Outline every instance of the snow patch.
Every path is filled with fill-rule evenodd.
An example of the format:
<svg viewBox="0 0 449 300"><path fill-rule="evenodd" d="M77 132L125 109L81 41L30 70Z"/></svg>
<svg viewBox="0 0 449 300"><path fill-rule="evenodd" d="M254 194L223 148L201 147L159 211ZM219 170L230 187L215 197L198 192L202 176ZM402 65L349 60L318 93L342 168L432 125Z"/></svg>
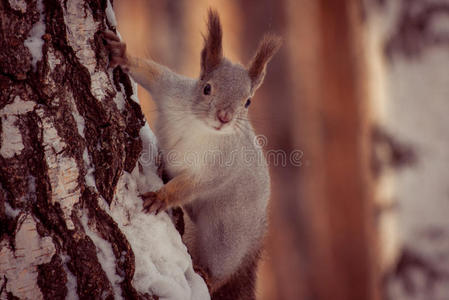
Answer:
<svg viewBox="0 0 449 300"><path fill-rule="evenodd" d="M16 96L11 104L6 105L0 112L0 115L2 126L1 142L0 155L7 159L19 155L24 148L22 137L22 135L18 127L15 125L19 115L24 114L28 112L33 110L36 104L35 102L22 100L19 96Z"/></svg>
<svg viewBox="0 0 449 300"><path fill-rule="evenodd" d="M83 152L83 157L84 163L86 170L85 181L86 185L93 188L95 190L94 191L98 192L96 185L94 173L95 169L92 164L88 153L87 148L85 148Z"/></svg>
<svg viewBox="0 0 449 300"><path fill-rule="evenodd" d="M42 59L42 47L44 43L42 37L45 33L44 12L42 0L37 0L37 8L40 14L40 18L33 26L29 33L28 38L24 41L24 45L28 48L32 56L32 61L33 69L37 68L36 67L36 63Z"/></svg>
<svg viewBox="0 0 449 300"><path fill-rule="evenodd" d="M106 14L107 18L108 21L111 26L117 27L117 23L113 9L112 4L111 6L110 0L107 0Z"/></svg>
<svg viewBox="0 0 449 300"><path fill-rule="evenodd" d="M143 147L141 155L138 161L139 167L134 168L132 172L132 176L136 181L138 190L142 193L149 192L147 191L157 190L162 187L161 181L157 174L157 168L156 159L158 155L157 148L156 138L149 126L147 122L140 130L139 134L142 141Z"/></svg>
<svg viewBox="0 0 449 300"><path fill-rule="evenodd" d="M193 300L210 299L206 285L200 276L194 272L191 259L177 231L166 213L161 213L156 216L142 213L142 199L138 196L140 192L137 187L137 181L135 176L143 176L136 167L132 175L126 172L121 177L118 183L116 195L110 209L110 214L126 236L135 254L135 274L133 280L133 286L141 293L150 293L158 296L162 299L184 300ZM162 181L154 181L150 188L155 190L162 186Z"/></svg>
<svg viewBox="0 0 449 300"><path fill-rule="evenodd" d="M124 279L116 273L116 260L111 246L108 241L107 241L102 238L95 232L89 227L88 222L87 212L83 212L80 220L86 233L91 239L94 243L96 247L98 260L112 285L114 291L115 299L123 299L121 292L120 284Z"/></svg>
<svg viewBox="0 0 449 300"><path fill-rule="evenodd" d="M137 83L131 78L130 79L133 93L132 94L130 98L137 103L141 104L140 103L138 97L137 98L138 87Z"/></svg>
<svg viewBox="0 0 449 300"><path fill-rule="evenodd" d="M124 172L119 180L115 197L108 212L116 222L129 241L135 255L135 274L133 280L133 285L139 293L150 293L158 296L162 299L184 300L197 300L210 299L207 287L202 278L194 272L191 259L179 234L166 213L161 213L156 216L142 213L142 200L138 195L144 192L161 188L163 184L161 180L156 174L157 167L154 162L157 154L156 138L146 123L139 133L143 142L144 151L141 158L132 173Z"/></svg>
<svg viewBox="0 0 449 300"><path fill-rule="evenodd" d="M5 214L10 217L14 219L20 214L20 210L19 209L15 209L11 207L9 203L5 201Z"/></svg>
<svg viewBox="0 0 449 300"><path fill-rule="evenodd" d="M66 300L78 300L79 298L77 294L77 282L76 278L72 272L68 269L67 264L70 260L70 256L61 253L60 256L62 261L62 265L65 272L67 276L67 284L66 282L67 291Z"/></svg>
<svg viewBox="0 0 449 300"><path fill-rule="evenodd" d="M17 11L20 11L21 13L25 13L27 9L27 5L25 1L21 0L9 0L9 5L10 3L11 8Z"/></svg>

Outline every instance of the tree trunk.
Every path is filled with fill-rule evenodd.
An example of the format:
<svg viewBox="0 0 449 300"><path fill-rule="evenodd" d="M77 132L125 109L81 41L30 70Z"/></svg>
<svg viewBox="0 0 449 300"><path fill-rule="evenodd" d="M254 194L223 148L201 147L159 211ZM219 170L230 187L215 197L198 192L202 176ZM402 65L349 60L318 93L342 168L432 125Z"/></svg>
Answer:
<svg viewBox="0 0 449 300"><path fill-rule="evenodd" d="M373 133L376 153L374 167L381 181L378 189L380 231L384 290L384 299L399 300L426 300L449 299L449 207L448 203L449 119L449 77L448 73L449 51L449 4L446 0L438 1L396 0L392 1L368 1L367 13L371 39L371 48L379 57L373 60L373 101L378 125Z"/></svg>
<svg viewBox="0 0 449 300"><path fill-rule="evenodd" d="M0 5L0 230L0 299L151 299L159 297L166 299L209 299L203 280L193 270L190 258L167 214L146 215L141 212L140 193L157 189L163 184L157 175L157 152L155 139L145 121L136 96L136 84L119 68L108 70L108 55L101 39L101 31L115 28L115 18L109 1L1 0Z"/></svg>

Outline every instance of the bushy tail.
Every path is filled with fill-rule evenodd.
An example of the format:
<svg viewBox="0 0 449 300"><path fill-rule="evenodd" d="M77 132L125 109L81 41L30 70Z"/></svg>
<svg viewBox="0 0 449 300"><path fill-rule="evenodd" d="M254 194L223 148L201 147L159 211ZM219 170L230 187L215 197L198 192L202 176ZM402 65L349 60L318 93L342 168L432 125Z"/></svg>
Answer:
<svg viewBox="0 0 449 300"><path fill-rule="evenodd" d="M250 259L243 265L237 273L233 275L229 281L212 294L212 300L255 300L256 298L255 294L256 278L257 267L260 256L260 251Z"/></svg>

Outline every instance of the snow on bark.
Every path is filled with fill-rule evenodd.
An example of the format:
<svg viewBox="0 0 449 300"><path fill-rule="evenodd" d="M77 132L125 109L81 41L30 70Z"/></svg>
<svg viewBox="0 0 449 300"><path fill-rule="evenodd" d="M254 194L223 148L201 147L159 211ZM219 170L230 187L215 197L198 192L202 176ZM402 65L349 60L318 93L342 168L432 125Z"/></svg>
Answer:
<svg viewBox="0 0 449 300"><path fill-rule="evenodd" d="M66 286L67 290L66 300L76 300L79 298L76 292L77 288L77 283L76 278L72 272L68 269L67 264L70 260L70 257L66 255L62 254L61 255L61 260L63 264L63 269L65 272L67 276L67 282Z"/></svg>
<svg viewBox="0 0 449 300"><path fill-rule="evenodd" d="M21 299L44 299L37 282L38 273L37 268L38 265L50 262L51 258L55 253L55 247L52 241L51 237L41 237L38 233L36 227L36 222L32 216L28 215L22 215L19 220L17 229L15 235L14 248L5 240L0 241L0 270L2 270L3 275L0 280L7 278L6 289L1 291L0 295L1 299L6 299L6 293L11 293L15 296ZM0 287L4 283L0 281Z"/></svg>
<svg viewBox="0 0 449 300"><path fill-rule="evenodd" d="M36 63L42 59L42 48L44 41L42 38L45 32L45 24L43 21L44 16L43 5L42 0L37 0L37 7L40 14L39 20L33 26L29 34L29 37L24 41L24 45L28 48L32 56L32 63L34 70L36 67Z"/></svg>
<svg viewBox="0 0 449 300"><path fill-rule="evenodd" d="M157 216L145 214L142 210L142 202L138 194L157 190L163 185L162 181L157 175L157 167L155 161L158 156L155 137L147 123L142 128L140 134L144 147L138 163L132 173L124 172L118 183L116 195L109 209L104 200L102 206L115 220L129 241L136 258L136 268L133 283L137 291L144 293L150 291L161 299L186 300L197 300L210 299L207 288L202 278L194 272L192 262L188 252L170 218L166 213L162 213Z"/></svg>
<svg viewBox="0 0 449 300"><path fill-rule="evenodd" d="M26 1L22 0L9 0L9 5L10 3L11 8L17 11L20 11L21 13L25 13L27 8L27 6Z"/></svg>
<svg viewBox="0 0 449 300"><path fill-rule="evenodd" d="M112 5L110 0L107 0L106 14L109 25L116 27L117 26L117 22L115 16Z"/></svg>
<svg viewBox="0 0 449 300"><path fill-rule="evenodd" d="M6 202L5 205L5 214L11 218L15 219L20 213L20 211L19 209L15 209L11 207L9 203Z"/></svg>

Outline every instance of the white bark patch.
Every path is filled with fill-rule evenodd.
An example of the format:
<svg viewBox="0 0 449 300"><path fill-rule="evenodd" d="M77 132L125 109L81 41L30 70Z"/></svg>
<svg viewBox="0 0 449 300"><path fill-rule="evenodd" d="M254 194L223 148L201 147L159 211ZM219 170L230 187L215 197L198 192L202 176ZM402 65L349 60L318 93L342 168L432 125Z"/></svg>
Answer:
<svg viewBox="0 0 449 300"><path fill-rule="evenodd" d="M36 223L30 215L23 215L19 221L19 225L15 237L15 251L13 251L4 239L0 244L0 273L7 278L6 292L10 292L15 296L21 299L44 299L37 282L38 273L37 268L38 265L50 262L52 257L55 253L55 247L50 237L41 237L38 233L36 227Z"/></svg>
<svg viewBox="0 0 449 300"><path fill-rule="evenodd" d="M19 155L24 148L22 137L21 133L19 129L15 124L18 119L18 115L24 114L34 109L36 103L31 101L23 101L18 95L14 99L13 103L6 105L0 112L0 116L2 123L2 131L1 142L0 155L7 159Z"/></svg>
<svg viewBox="0 0 449 300"><path fill-rule="evenodd" d="M398 199L400 210L401 232L405 243L413 249L418 248L420 252L435 246L425 238L425 229L439 228L444 232L449 227L448 182L449 170L447 166L449 159L449 133L448 129L449 123L448 114L449 78L447 74L447 64L449 57L446 49L428 49L420 59L412 62L402 59L396 59L388 76L390 83L389 90L391 97L395 101L390 101L385 126L398 137L413 147L418 156L416 164L397 174L397 188L395 197ZM439 266L444 264L449 269L449 257L438 262ZM449 246L446 250L449 256Z"/></svg>
<svg viewBox="0 0 449 300"><path fill-rule="evenodd" d="M84 148L83 155L83 159L86 172L85 181L86 185L92 187L94 191L99 192L96 186L94 173L95 169L90 159L87 147ZM78 133L84 140L85 138L84 132L85 128L85 120L80 114L76 106L72 93L69 93L72 114L76 122Z"/></svg>
<svg viewBox="0 0 449 300"><path fill-rule="evenodd" d="M10 3L11 8L17 11L20 11L21 13L25 13L27 9L27 5L25 1L23 0L9 0L9 5Z"/></svg>
<svg viewBox="0 0 449 300"><path fill-rule="evenodd" d="M56 56L55 50L51 47L49 47L48 50L47 54L48 60L47 59L50 69L50 71L54 71L55 67L60 64L61 64L61 60Z"/></svg>
<svg viewBox="0 0 449 300"><path fill-rule="evenodd" d="M372 38L368 55L373 73L369 79L373 102L374 113L380 126L398 142L410 147L416 156L416 161L399 169L389 167L382 175L377 191L378 196L382 198L381 204L386 208L380 219L380 242L383 266L383 272L392 275L385 286L387 298L398 300L448 299L449 291L447 276L449 268L449 227L448 182L449 170L447 166L449 141L449 123L448 114L449 78L447 74L447 64L449 57L446 47L439 45L429 45L426 35L442 36L448 32L449 24L446 16L437 14L429 19L427 33L418 34L412 44L405 43L405 48L420 49L409 57L400 49L395 50L389 60L385 59L385 43L391 38L397 39L404 38L404 33L397 32L406 5L400 1L386 1L386 5L379 12L378 7L370 7L371 14L368 25L371 30L365 36ZM424 12L427 4L416 6L411 16L411 23L417 13ZM410 258L403 264L398 261L400 252ZM398 273L393 269L399 263L402 271ZM418 264L414 263L413 256L418 257Z"/></svg>
<svg viewBox="0 0 449 300"><path fill-rule="evenodd" d="M91 94L100 101L105 98L108 92L112 92L111 85L108 75L103 71L97 69L95 52L89 43L94 40L94 34L98 31L99 22L94 21L90 8L84 6L82 2L74 1L68 1L64 7L64 19L67 29L67 36L69 44L72 48L81 64L87 68L91 77Z"/></svg>
<svg viewBox="0 0 449 300"><path fill-rule="evenodd" d="M390 83L389 90L392 101L390 101L385 122L386 128L402 141L411 146L417 155L417 162L413 165L396 174L396 180L394 197L398 202L398 216L400 241L406 249L411 250L424 260L432 269L442 274L446 274L449 269L449 226L448 183L449 169L447 165L449 158L449 133L448 129L449 123L448 114L449 78L447 74L447 64L449 57L446 48L428 48L419 59L412 62L399 58L394 61L387 75ZM429 299L448 299L449 287L447 279L433 281L424 271L417 268L416 272L408 271L411 285L415 290L412 296L399 280L393 280L389 289L389 293L392 299L402 300ZM430 289L429 284L428 279L433 283Z"/></svg>
<svg viewBox="0 0 449 300"><path fill-rule="evenodd" d="M75 159L65 156L63 151L66 146L58 134L50 118L44 116L44 110L37 110L37 114L41 117L43 134L43 144L46 162L48 166L48 175L50 179L52 192L51 201L52 203L59 202L61 209L63 210L64 216L68 229L74 229L75 227L70 217L72 211L73 205L77 203L81 195L78 181L79 171Z"/></svg>
<svg viewBox="0 0 449 300"><path fill-rule="evenodd" d="M32 61L33 69L37 68L36 67L36 63L42 59L42 47L45 41L41 38L45 33L44 13L42 0L37 0L37 7L40 14L40 18L33 26L29 33L28 38L24 41L24 45L28 48L32 56Z"/></svg>
<svg viewBox="0 0 449 300"><path fill-rule="evenodd" d="M33 110L36 104L35 102L22 100L19 96L16 96L11 104L6 105L1 111L0 114L5 115L9 114L13 115L17 115L24 114L28 112Z"/></svg>
<svg viewBox="0 0 449 300"><path fill-rule="evenodd" d="M61 88L60 85L55 82L53 74L52 74L56 66L60 65L62 69L62 72L64 72L66 67L64 64L61 65L62 54L58 51L53 48L54 47L49 46L46 53L47 54L47 58L46 62L49 67L43 79L43 83L46 90L50 90L49 94L58 92ZM56 106L60 104L60 99L56 97L52 102L52 106Z"/></svg>
<svg viewBox="0 0 449 300"><path fill-rule="evenodd" d="M14 126L17 120L17 117L12 115L1 116L2 122L2 144L0 150L0 154L5 158L11 158L15 156L15 155L19 155L24 148L21 133L18 127Z"/></svg>

